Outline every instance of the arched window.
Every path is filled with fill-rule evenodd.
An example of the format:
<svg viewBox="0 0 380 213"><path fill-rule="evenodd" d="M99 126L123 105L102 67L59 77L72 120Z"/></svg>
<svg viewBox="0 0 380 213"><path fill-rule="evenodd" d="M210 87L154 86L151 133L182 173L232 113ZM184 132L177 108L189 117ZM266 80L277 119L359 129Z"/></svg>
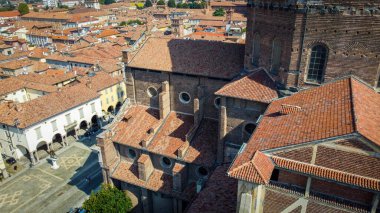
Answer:
<svg viewBox="0 0 380 213"><path fill-rule="evenodd" d="M255 66L259 66L260 50L260 35L257 33L256 33L253 38L253 42L252 55L252 64Z"/></svg>
<svg viewBox="0 0 380 213"><path fill-rule="evenodd" d="M281 43L279 39L274 39L272 45L272 60L271 69L271 73L277 75L280 67L281 57Z"/></svg>
<svg viewBox="0 0 380 213"><path fill-rule="evenodd" d="M327 49L327 48L321 45L317 45L312 48L310 58L307 76L307 81L312 82L322 83L325 70L326 63L328 54Z"/></svg>

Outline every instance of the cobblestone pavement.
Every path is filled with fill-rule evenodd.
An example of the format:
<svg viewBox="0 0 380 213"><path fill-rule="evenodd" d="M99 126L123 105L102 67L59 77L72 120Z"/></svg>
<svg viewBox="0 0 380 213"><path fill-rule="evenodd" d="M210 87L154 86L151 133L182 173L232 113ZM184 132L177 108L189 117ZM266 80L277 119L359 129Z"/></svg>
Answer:
<svg viewBox="0 0 380 213"><path fill-rule="evenodd" d="M87 147L79 143L75 143L58 154L58 165L61 167L56 170L51 169L51 164L47 161L43 161L34 167L23 172L14 177L0 186L0 212L67 212L74 205L78 204L78 200L84 200L90 194L92 190L97 188L102 181L101 173L99 164L97 154L93 152ZM89 176L94 180L89 184L84 180Z"/></svg>

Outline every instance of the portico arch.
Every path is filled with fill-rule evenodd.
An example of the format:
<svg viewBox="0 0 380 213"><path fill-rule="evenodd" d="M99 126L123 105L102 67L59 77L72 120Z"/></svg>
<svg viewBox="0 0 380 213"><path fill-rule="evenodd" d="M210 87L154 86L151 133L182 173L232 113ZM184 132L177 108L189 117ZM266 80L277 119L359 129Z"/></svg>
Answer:
<svg viewBox="0 0 380 213"><path fill-rule="evenodd" d="M17 145L16 148L17 148L16 151L16 155L15 157L20 160L20 159L25 158L32 163L33 163L33 161L31 157L31 155L28 148L25 147L21 145Z"/></svg>
<svg viewBox="0 0 380 213"><path fill-rule="evenodd" d="M115 109L116 109L116 113L119 111L122 105L123 104L119 101L120 102L117 102Z"/></svg>
<svg viewBox="0 0 380 213"><path fill-rule="evenodd" d="M114 107L112 105L108 107L107 112L112 113L113 115L114 111Z"/></svg>
<svg viewBox="0 0 380 213"><path fill-rule="evenodd" d="M38 162L39 160L40 159L47 157L50 151L49 144L45 141L41 141L37 144L36 149L36 157Z"/></svg>
<svg viewBox="0 0 380 213"><path fill-rule="evenodd" d="M80 125L80 129L85 130L89 129L88 128L88 125L86 121L84 120L82 121L81 121Z"/></svg>

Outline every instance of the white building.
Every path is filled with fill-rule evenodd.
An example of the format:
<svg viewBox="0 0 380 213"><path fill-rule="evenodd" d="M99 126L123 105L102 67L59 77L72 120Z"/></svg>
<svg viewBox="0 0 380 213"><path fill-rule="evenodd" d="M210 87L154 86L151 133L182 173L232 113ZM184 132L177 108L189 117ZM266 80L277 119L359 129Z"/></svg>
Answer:
<svg viewBox="0 0 380 213"><path fill-rule="evenodd" d="M79 129L87 129L91 126L98 126L98 117L102 117L101 104L99 95L94 91L82 84L78 84L61 90L28 102L18 104L14 103L8 103L0 104L0 142L4 154L14 157L18 159L25 155L34 164L39 161L40 156L38 155L37 150L44 149L49 152L53 143L60 143L65 146L69 143L67 139L70 135L76 137Z"/></svg>
<svg viewBox="0 0 380 213"><path fill-rule="evenodd" d="M11 78L7 78L0 81L0 102L3 101L11 101L15 102L20 103L26 102L40 97L44 95L48 94L57 90L56 87L48 85L24 81L14 77L9 77Z"/></svg>
<svg viewBox="0 0 380 213"><path fill-rule="evenodd" d="M84 1L85 7L89 8L93 8L99 10L100 8L100 4L98 0L86 0Z"/></svg>
<svg viewBox="0 0 380 213"><path fill-rule="evenodd" d="M43 2L44 6L53 7L57 7L58 5L58 0L43 0Z"/></svg>

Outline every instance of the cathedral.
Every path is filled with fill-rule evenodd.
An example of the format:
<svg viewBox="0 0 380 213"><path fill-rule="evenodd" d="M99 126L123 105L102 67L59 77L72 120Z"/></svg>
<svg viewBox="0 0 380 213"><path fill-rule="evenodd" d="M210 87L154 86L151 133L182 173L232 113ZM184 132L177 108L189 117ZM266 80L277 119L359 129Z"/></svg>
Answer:
<svg viewBox="0 0 380 213"><path fill-rule="evenodd" d="M127 50L123 51L124 73L128 99L113 121L97 139L101 151L104 182L110 183L127 192L137 203L133 210L137 212L304 212L380 212L380 96L378 92L380 85L380 0L272 0L268 1L252 0L246 3L249 11L246 44L210 41L159 38L149 37L139 50Z"/></svg>

